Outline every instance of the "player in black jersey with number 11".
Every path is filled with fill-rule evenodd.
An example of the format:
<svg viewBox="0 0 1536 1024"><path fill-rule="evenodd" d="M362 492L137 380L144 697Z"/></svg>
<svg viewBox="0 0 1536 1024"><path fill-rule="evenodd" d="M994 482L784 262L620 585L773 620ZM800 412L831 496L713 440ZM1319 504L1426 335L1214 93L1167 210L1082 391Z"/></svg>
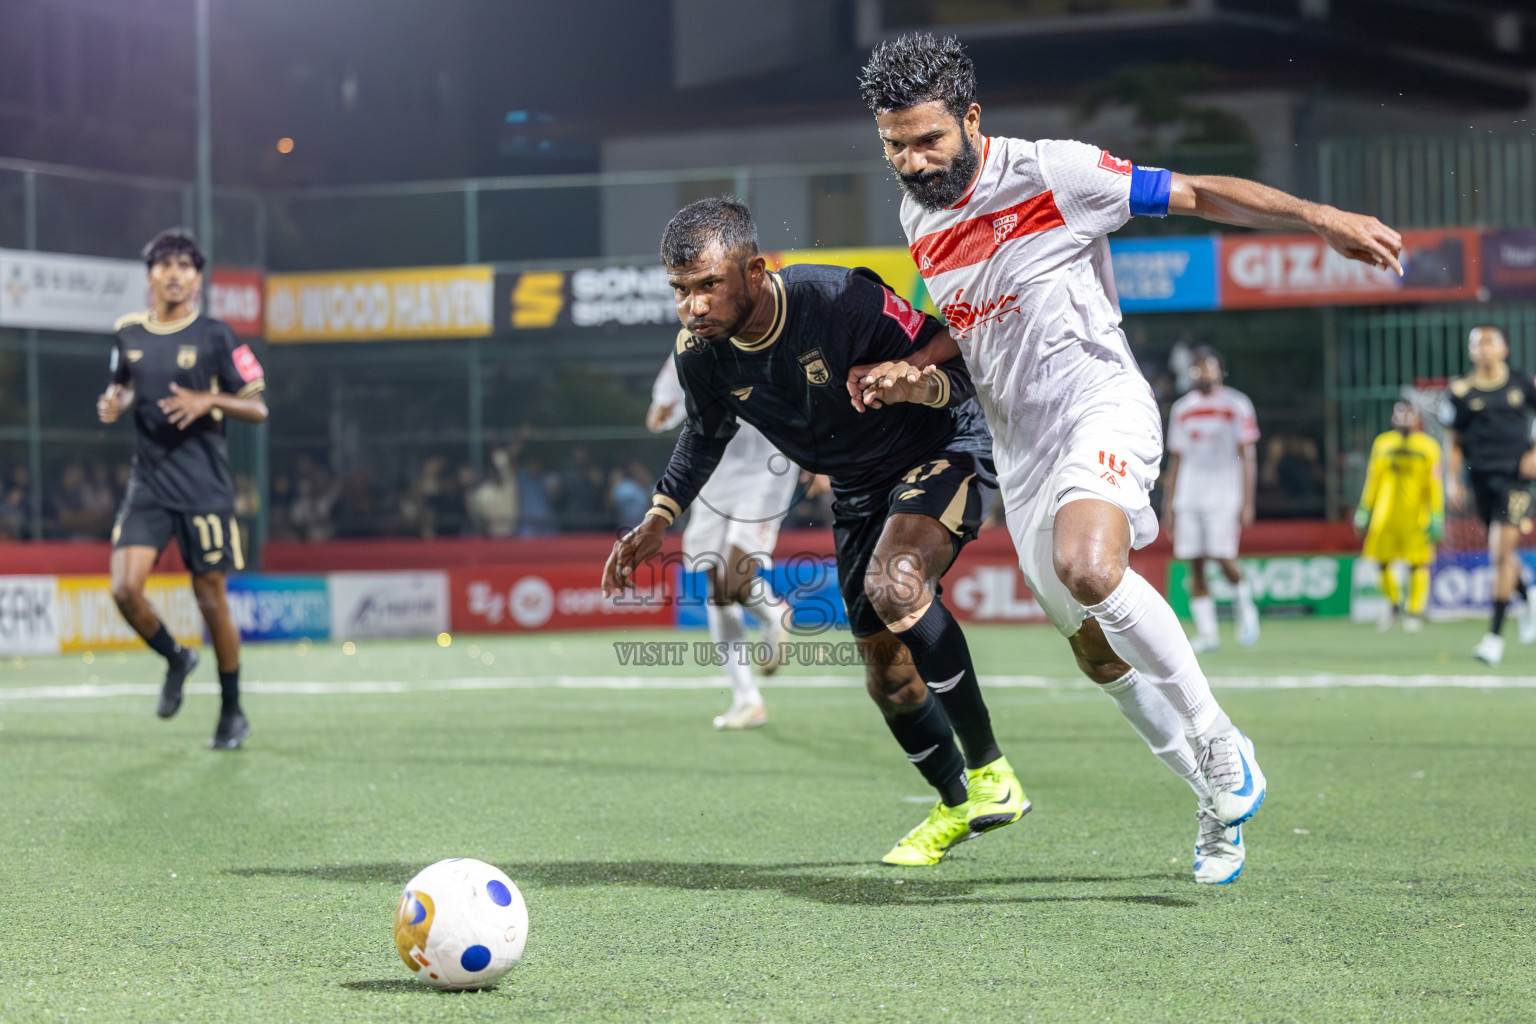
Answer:
<svg viewBox="0 0 1536 1024"><path fill-rule="evenodd" d="M221 322L201 315L196 305L205 259L189 234L173 229L158 235L143 251L155 308L120 319L112 356L112 382L97 403L98 418L109 425L130 411L139 436L132 477L112 533L111 580L112 594L124 618L169 665L156 713L167 719L181 706L184 682L199 661L195 650L179 646L144 596L145 582L165 545L174 537L190 572L197 604L208 627L217 656L222 708L211 747L235 750L250 732L239 702L239 634L226 605L225 572L244 567L224 430L224 416L255 423L265 421L264 374L254 354Z"/></svg>
<svg viewBox="0 0 1536 1024"><path fill-rule="evenodd" d="M1498 665L1504 651L1503 624L1510 598L1518 591L1523 601L1520 629L1522 643L1536 642L1536 610L1523 582L1517 547L1521 536L1530 534L1534 525L1530 477L1536 474L1536 453L1532 452L1531 417L1536 411L1536 382L1527 374L1513 371L1507 363L1509 348L1501 330L1488 326L1473 328L1468 339L1473 372L1452 382L1438 414L1447 431L1445 460L1448 472L1448 500L1452 508L1461 512L1466 503L1461 470L1467 468L1476 510L1487 531L1493 580L1490 630L1473 649L1473 657L1490 665Z"/></svg>

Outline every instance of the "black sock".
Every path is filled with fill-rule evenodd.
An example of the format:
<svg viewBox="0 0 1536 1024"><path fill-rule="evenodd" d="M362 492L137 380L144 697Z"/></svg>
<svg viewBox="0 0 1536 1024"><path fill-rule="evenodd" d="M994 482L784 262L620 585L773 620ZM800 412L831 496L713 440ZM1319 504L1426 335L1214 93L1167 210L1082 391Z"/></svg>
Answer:
<svg viewBox="0 0 1536 1024"><path fill-rule="evenodd" d="M1515 583L1515 588L1514 592L1518 595L1523 602L1528 602L1528 597L1527 588L1525 582L1521 577L1517 576Z"/></svg>
<svg viewBox="0 0 1536 1024"><path fill-rule="evenodd" d="M228 672L219 670L219 679L221 694L221 717L240 712L239 697L239 666Z"/></svg>
<svg viewBox="0 0 1536 1024"><path fill-rule="evenodd" d="M963 631L939 599L935 599L920 619L909 629L895 635L909 648L916 669L942 703L963 748L967 767L975 770L1001 757L990 723L990 716L982 696Z"/></svg>
<svg viewBox="0 0 1536 1024"><path fill-rule="evenodd" d="M156 633L147 640L148 646L168 661L175 661L181 657L183 648L176 642L163 623L161 623Z"/></svg>
<svg viewBox="0 0 1536 1024"><path fill-rule="evenodd" d="M1490 627L1490 632L1494 635L1501 635L1509 601L1494 600Z"/></svg>
<svg viewBox="0 0 1536 1024"><path fill-rule="evenodd" d="M967 802L967 792L963 761L943 707L930 693L920 707L904 712L887 713L886 722L892 733L928 783L938 790L945 805L954 806Z"/></svg>

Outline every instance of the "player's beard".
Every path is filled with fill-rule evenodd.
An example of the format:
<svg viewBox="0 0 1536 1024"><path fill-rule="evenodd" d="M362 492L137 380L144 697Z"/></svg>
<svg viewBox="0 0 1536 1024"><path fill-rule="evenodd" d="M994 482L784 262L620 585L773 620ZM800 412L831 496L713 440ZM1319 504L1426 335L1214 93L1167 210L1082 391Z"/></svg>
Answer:
<svg viewBox="0 0 1536 1024"><path fill-rule="evenodd" d="M921 206L931 212L953 207L969 188L980 165L980 155L967 134L962 130L961 147L946 171L931 170L915 173L895 172L905 193Z"/></svg>

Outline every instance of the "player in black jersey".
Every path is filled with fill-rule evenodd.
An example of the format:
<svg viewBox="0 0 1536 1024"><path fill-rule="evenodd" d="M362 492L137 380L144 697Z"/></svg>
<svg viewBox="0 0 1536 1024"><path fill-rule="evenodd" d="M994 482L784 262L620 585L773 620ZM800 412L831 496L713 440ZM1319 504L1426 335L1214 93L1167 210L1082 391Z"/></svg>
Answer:
<svg viewBox="0 0 1536 1024"><path fill-rule="evenodd" d="M1532 533L1533 515L1530 477L1536 474L1536 453L1532 453L1531 418L1536 411L1536 382L1527 374L1510 370L1507 340L1498 328L1486 326L1474 328L1469 335L1469 353L1474 369L1469 375L1452 381L1439 413L1447 434L1448 500L1453 510L1462 511L1467 503L1461 473L1466 467L1479 517L1487 529L1490 563L1494 571L1492 594L1493 604L1489 631L1473 649L1473 656L1490 665L1498 665L1504 651L1503 624L1512 593L1518 592L1524 602L1519 632L1523 643L1536 642L1536 612L1522 579L1517 547L1520 537Z"/></svg>
<svg viewBox="0 0 1536 1024"><path fill-rule="evenodd" d="M244 567L224 430L224 416L255 423L265 421L264 373L252 351L222 322L201 315L196 305L205 260L191 236L174 228L158 235L143 250L155 309L121 318L111 359L112 382L97 403L98 418L109 425L131 410L139 441L131 481L114 525L111 576L112 595L125 619L169 665L156 712L164 719L173 716L181 706L184 682L199 661L195 650L178 645L143 594L146 580L165 545L174 537L190 572L197 604L208 626L218 662L222 707L211 746L217 749L237 749L251 730L239 702L239 634L226 605L225 572Z"/></svg>
<svg viewBox="0 0 1536 1024"><path fill-rule="evenodd" d="M925 820L884 857L886 864L936 864L957 841L1018 820L1030 806L1008 762L998 749L963 633L942 603L940 580L963 545L976 536L995 477L989 438L968 373L956 358L893 392L891 408L862 417L850 404L842 383L851 367L897 359L925 343L944 327L889 290L872 271L800 264L770 273L758 251L756 227L746 206L728 199L705 199L683 208L666 228L661 248L682 323L674 355L688 416L646 518L616 543L602 575L605 594L629 585L637 565L659 551L666 528L686 509L715 468L740 419L758 428L781 452L808 472L829 475L834 495L834 533L840 589L866 671L866 685L899 743L941 798Z"/></svg>

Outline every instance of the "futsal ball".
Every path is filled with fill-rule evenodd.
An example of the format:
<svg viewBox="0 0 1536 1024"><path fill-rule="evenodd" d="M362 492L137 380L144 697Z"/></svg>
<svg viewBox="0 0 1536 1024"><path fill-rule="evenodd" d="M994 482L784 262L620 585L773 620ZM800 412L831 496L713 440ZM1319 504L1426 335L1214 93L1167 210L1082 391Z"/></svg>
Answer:
<svg viewBox="0 0 1536 1024"><path fill-rule="evenodd" d="M492 986L522 957L528 930L528 914L522 895L511 879L496 867L475 859L458 858L440 861L425 868L408 882L398 904L393 927L398 954L420 982L441 990L479 989Z"/></svg>

